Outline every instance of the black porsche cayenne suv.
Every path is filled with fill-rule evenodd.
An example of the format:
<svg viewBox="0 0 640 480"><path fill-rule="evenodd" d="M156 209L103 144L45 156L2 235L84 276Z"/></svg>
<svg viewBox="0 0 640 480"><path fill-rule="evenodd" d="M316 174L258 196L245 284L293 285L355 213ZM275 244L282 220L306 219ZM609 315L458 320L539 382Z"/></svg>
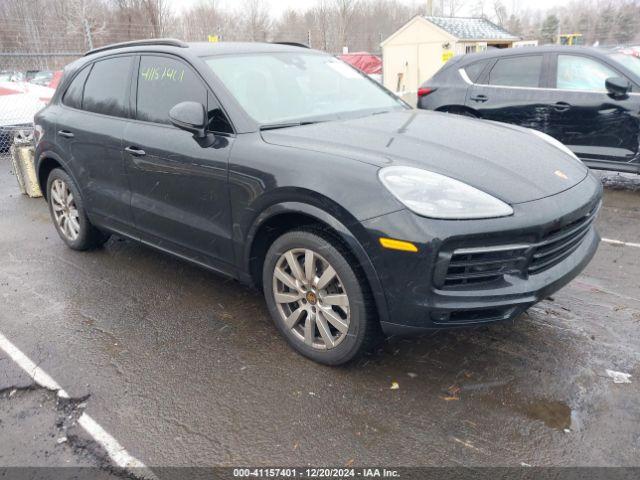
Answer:
<svg viewBox="0 0 640 480"><path fill-rule="evenodd" d="M371 346L381 333L392 335L511 319L567 283L582 270L594 254L600 239L593 225L601 200L601 185L575 156L555 140L523 128L413 109L365 76L330 55L299 47L274 44L186 44L170 39L116 45L92 51L69 66L51 103L35 117L37 173L59 235L68 246L81 251L102 245L111 234L123 235L261 288L276 326L294 349L318 362L343 364Z"/></svg>
<svg viewBox="0 0 640 480"><path fill-rule="evenodd" d="M433 77L425 82L418 91L418 108L452 113L514 124L541 131L562 142L590 167L640 174L640 59L616 50L563 46L503 49L455 57L444 65Z"/></svg>

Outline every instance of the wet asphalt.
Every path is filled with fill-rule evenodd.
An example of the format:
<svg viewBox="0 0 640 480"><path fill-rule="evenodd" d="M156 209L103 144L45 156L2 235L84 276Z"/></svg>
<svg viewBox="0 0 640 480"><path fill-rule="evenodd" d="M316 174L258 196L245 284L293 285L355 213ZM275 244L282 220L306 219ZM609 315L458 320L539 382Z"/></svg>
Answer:
<svg viewBox="0 0 640 480"><path fill-rule="evenodd" d="M0 351L0 466L110 466L107 458L74 422L85 410L136 457L150 466L316 465L473 466L592 466L640 466L640 249L603 243L591 264L576 280L514 321L470 330L438 331L424 337L388 340L379 350L346 368L325 368L297 355L285 344L270 321L261 295L236 283L131 241L113 237L103 249L88 253L71 252L57 237L44 201L20 196L7 159L0 159L0 332L45 370L73 397L63 405L52 392L33 385L29 377ZM640 243L640 177L601 174L607 189L598 224L602 237ZM617 384L605 374L607 369L631 373L631 384Z"/></svg>

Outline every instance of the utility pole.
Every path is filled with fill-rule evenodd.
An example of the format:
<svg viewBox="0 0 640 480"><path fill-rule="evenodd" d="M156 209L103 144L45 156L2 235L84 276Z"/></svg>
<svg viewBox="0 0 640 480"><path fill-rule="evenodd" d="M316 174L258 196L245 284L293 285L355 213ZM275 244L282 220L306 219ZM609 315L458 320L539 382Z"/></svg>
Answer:
<svg viewBox="0 0 640 480"><path fill-rule="evenodd" d="M307 35L307 44L309 48L312 48L312 43L311 30L308 30Z"/></svg>
<svg viewBox="0 0 640 480"><path fill-rule="evenodd" d="M427 0L427 12L426 12L428 16L433 16L433 0Z"/></svg>
<svg viewBox="0 0 640 480"><path fill-rule="evenodd" d="M91 29L89 23L86 18L83 18L83 23L85 34L87 41L89 49L90 50L94 49L93 44Z"/></svg>

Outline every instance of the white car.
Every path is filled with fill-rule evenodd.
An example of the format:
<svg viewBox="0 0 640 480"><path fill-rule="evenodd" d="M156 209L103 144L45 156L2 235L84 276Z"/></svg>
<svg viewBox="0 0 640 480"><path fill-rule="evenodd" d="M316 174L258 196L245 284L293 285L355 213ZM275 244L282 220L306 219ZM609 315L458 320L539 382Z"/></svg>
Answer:
<svg viewBox="0 0 640 480"><path fill-rule="evenodd" d="M34 115L45 106L48 104L56 89L32 84L25 82L0 81L0 153L8 150L13 140L13 136L21 129L32 129Z"/></svg>

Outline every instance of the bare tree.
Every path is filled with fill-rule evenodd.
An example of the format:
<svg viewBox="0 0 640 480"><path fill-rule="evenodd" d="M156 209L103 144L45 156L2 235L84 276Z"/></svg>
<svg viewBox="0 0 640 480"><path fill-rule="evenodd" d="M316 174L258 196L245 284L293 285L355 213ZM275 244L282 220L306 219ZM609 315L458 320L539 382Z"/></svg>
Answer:
<svg viewBox="0 0 640 480"><path fill-rule="evenodd" d="M321 43L320 48L325 51L329 50L329 44L328 39L329 27L331 23L331 16L332 14L331 7L328 0L318 0L312 11L313 19L317 25L319 34L321 38Z"/></svg>
<svg viewBox="0 0 640 480"><path fill-rule="evenodd" d="M485 16L485 0L475 0L471 7L471 14L473 17L484 18Z"/></svg>
<svg viewBox="0 0 640 480"><path fill-rule="evenodd" d="M224 38L226 33L227 17L227 13L216 6L215 0L210 0L206 2L202 2L183 12L179 22L180 26L179 36L189 41L203 41L208 39L209 35L217 35Z"/></svg>
<svg viewBox="0 0 640 480"><path fill-rule="evenodd" d="M496 23L500 26L504 26L507 16L507 11L504 5L501 0L494 0L493 6Z"/></svg>
<svg viewBox="0 0 640 480"><path fill-rule="evenodd" d="M338 29L338 37L340 41L340 46L344 47L348 45L348 36L354 14L359 4L359 0L334 0L335 6L337 11Z"/></svg>
<svg viewBox="0 0 640 480"><path fill-rule="evenodd" d="M245 35L252 41L264 41L267 39L272 24L269 12L264 0L244 0L242 7L241 14L245 19L244 23Z"/></svg>
<svg viewBox="0 0 640 480"><path fill-rule="evenodd" d="M167 23L171 15L171 11L167 0L140 0L144 11L152 28L153 36L157 38L164 36Z"/></svg>
<svg viewBox="0 0 640 480"><path fill-rule="evenodd" d="M451 17L455 17L458 13L466 4L468 0L446 0L442 7L443 11L443 15L447 15Z"/></svg>
<svg viewBox="0 0 640 480"><path fill-rule="evenodd" d="M221 4L219 0L203 0L175 15L170 10L171 0L0 0L0 47L1 51L35 53L53 51L81 51L89 47L89 37L96 46L115 42L140 38L171 36L188 40L206 40L208 35L219 35L225 40L263 41L273 39L306 42L311 37L312 47L338 54L346 45L351 51L362 50L379 52L381 42L417 14L425 14L427 1L417 0L412 6L405 0L318 0L307 10L287 10L278 18L273 18L265 0L235 0L240 6L232 9L229 1ZM467 6L473 16L486 16L523 38L553 41L558 32L551 35L542 27L549 14L556 17L563 33L581 33L587 45L597 41L613 44L633 44L640 41L640 0L567 0L546 10L524 7L524 2L509 0L433 0L433 5L438 14L457 15ZM30 55L32 68L61 64L53 58Z"/></svg>
<svg viewBox="0 0 640 480"><path fill-rule="evenodd" d="M308 20L304 14L292 9L287 9L275 23L273 29L275 40L284 41L290 41L308 44L309 40L310 25L306 24Z"/></svg>

